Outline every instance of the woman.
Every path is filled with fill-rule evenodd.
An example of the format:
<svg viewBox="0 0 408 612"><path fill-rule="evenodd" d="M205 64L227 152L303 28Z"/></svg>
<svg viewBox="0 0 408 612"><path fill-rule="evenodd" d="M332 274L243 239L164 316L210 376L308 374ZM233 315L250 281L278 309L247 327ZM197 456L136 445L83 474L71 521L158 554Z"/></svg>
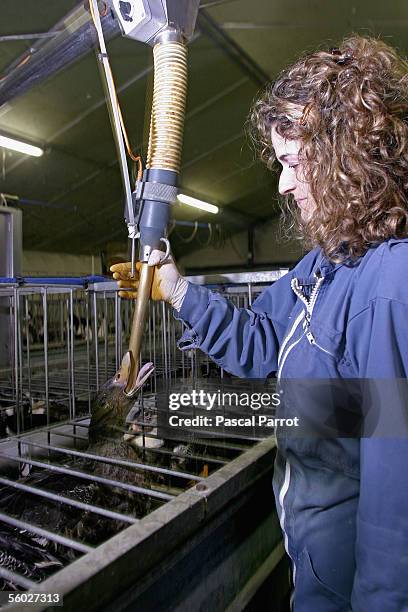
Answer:
<svg viewBox="0 0 408 612"><path fill-rule="evenodd" d="M377 423L394 423L394 412L400 410L404 427L406 407L383 399L383 389L389 390L397 379L408 378L408 285L405 281L408 269L408 66L391 47L378 40L355 36L344 41L340 48L305 56L284 72L253 105L251 120L262 157L270 165L275 159L282 165L278 191L288 198L299 233L311 250L290 273L264 291L249 310L235 308L227 299L203 287L192 285L180 276L173 262L156 267L152 298L168 300L188 327L179 344L182 349L198 347L230 373L243 377L263 378L272 374L289 379L366 379L375 383L375 392L361 400L369 407L370 433L377 433ZM391 425L387 436L320 438L313 436L280 439L274 475L274 490L286 547L293 564L294 612L325 612L347 610L400 612L408 608L408 439ZM134 297L137 281L130 281L128 264L111 267L123 290L122 297ZM313 417L299 404L300 417ZM155 251L150 262L157 263L161 255ZM323 403L316 410L332 410Z"/></svg>

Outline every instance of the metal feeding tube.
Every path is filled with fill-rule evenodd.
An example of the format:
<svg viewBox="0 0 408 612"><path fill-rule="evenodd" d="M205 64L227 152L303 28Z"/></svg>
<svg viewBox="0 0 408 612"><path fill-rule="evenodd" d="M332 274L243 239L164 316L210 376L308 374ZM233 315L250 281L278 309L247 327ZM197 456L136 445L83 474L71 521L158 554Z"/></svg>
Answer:
<svg viewBox="0 0 408 612"><path fill-rule="evenodd" d="M199 7L199 0L108 0L121 25L122 31L125 36L153 45L154 65L154 88L151 114L146 168L142 177L140 172L132 198L132 209L125 214L128 227L133 217L135 232L132 236L132 276L135 268L135 238L139 239L140 276L137 300L133 318L129 348L122 360L120 368L115 377L116 384L122 386L126 395L131 396L138 390L153 370L153 364L146 364L142 370L140 362L140 351L147 318L148 306L155 269L147 264L152 250L165 248L164 260L170 255L170 246L166 236L172 203L176 200L178 176L180 169L187 87L187 43L192 37Z"/></svg>
<svg viewBox="0 0 408 612"><path fill-rule="evenodd" d="M140 351L147 317L148 307L154 273L154 268L147 263L152 250L160 248L162 241L166 242L167 227L170 217L170 203L164 199L175 200L178 175L180 168L187 87L187 46L182 42L158 42L154 48L154 86L146 170L144 174L143 194L140 205L140 218L139 222L140 242L139 258L141 262L138 293L133 320L128 354L124 356L123 364L128 380L125 390L126 395L132 395L138 388L137 379L140 368ZM145 191L148 184L150 191Z"/></svg>

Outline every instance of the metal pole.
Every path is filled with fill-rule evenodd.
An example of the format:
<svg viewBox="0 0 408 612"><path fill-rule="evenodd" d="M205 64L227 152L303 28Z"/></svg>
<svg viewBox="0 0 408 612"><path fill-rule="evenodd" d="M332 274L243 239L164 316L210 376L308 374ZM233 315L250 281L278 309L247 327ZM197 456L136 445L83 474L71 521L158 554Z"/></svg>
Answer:
<svg viewBox="0 0 408 612"><path fill-rule="evenodd" d="M39 84L80 58L94 47L95 33L94 27L88 12L84 7L85 3L81 2L51 29L56 32L55 38L34 44L34 48L24 52L14 63L5 70L7 77L0 85L0 106L6 102L32 88L34 84ZM109 10L105 16L101 17L105 39L107 40L119 34L119 24Z"/></svg>
<svg viewBox="0 0 408 612"><path fill-rule="evenodd" d="M115 305L114 303L115 309L115 371L117 371L119 367L120 360L119 347L119 338L120 330L119 321L120 317L119 315L120 309L118 293L116 291L114 295Z"/></svg>
<svg viewBox="0 0 408 612"><path fill-rule="evenodd" d="M181 359L182 375L182 379L184 382L185 376L185 352L183 351L181 351Z"/></svg>
<svg viewBox="0 0 408 612"><path fill-rule="evenodd" d="M70 322L69 309L69 298L65 299L66 313L66 327L67 349L67 382L68 390L69 410L70 418L72 418L72 412L73 414L72 406L73 388L72 390L71 363L71 338L69 320Z"/></svg>
<svg viewBox="0 0 408 612"><path fill-rule="evenodd" d="M63 348L64 344L64 300L61 299L60 304L60 329L61 345Z"/></svg>
<svg viewBox="0 0 408 612"><path fill-rule="evenodd" d="M48 312L47 291L47 287L44 287L43 292L43 317L44 325L43 323L44 341L44 361L45 383L45 398L47 418L47 426L50 422L49 403L49 381L48 358Z"/></svg>
<svg viewBox="0 0 408 612"><path fill-rule="evenodd" d="M95 364L96 386L96 390L99 391L99 358L98 335L98 331L97 308L97 296L95 290L93 293L93 307L94 329L95 355Z"/></svg>
<svg viewBox="0 0 408 612"><path fill-rule="evenodd" d="M156 366L157 362L156 339L156 311L157 307L156 303L152 303L152 311L153 319L152 317L153 329L153 362ZM157 393L157 370L155 367L154 374L154 393Z"/></svg>
<svg viewBox="0 0 408 612"><path fill-rule="evenodd" d="M73 288L70 291L70 324L71 346L70 358L71 380L72 404L72 413L71 418L75 418L76 414L75 397L75 375L74 366L75 368L74 359L74 337L73 314Z"/></svg>
<svg viewBox="0 0 408 612"><path fill-rule="evenodd" d="M108 379L108 313L107 304L106 291L103 292L104 308L104 352L105 374L105 379Z"/></svg>
<svg viewBox="0 0 408 612"><path fill-rule="evenodd" d="M167 334L166 317L166 313L165 304L166 303L162 302L162 334L163 344L164 366L164 375L167 380L169 378L168 374L167 343Z"/></svg>
<svg viewBox="0 0 408 612"><path fill-rule="evenodd" d="M34 533L49 540L83 553L91 552L94 548L89 546L44 529L36 526L30 523L13 518L0 512L0 521L17 528L17 529Z"/></svg>
<svg viewBox="0 0 408 612"><path fill-rule="evenodd" d="M86 318L86 346L87 368L87 378L88 400L88 409L90 413L91 407L91 392L90 369L90 328L89 321L90 317L89 298L89 291L87 291L86 296L85 306Z"/></svg>
<svg viewBox="0 0 408 612"><path fill-rule="evenodd" d="M84 503L80 501L66 497L60 494L56 494L46 490L31 486L5 478L0 477L0 484L22 491L26 493L54 501L60 504L62 503L81 510L85 512L92 512L111 519L122 521L132 524L138 522L138 519L127 515L106 509L88 503Z"/></svg>
<svg viewBox="0 0 408 612"><path fill-rule="evenodd" d="M28 382L27 387L30 400L31 402L31 366L30 355L29 322L29 314L28 299L28 295L25 298L25 307L26 329L26 350L27 372Z"/></svg>
<svg viewBox="0 0 408 612"><path fill-rule="evenodd" d="M20 412L21 426L23 432L25 427L24 416L23 391L23 360L22 341L21 318L20 303L20 299L18 295L17 316L17 327L18 349L19 375L19 396L21 400L20 408Z"/></svg>
<svg viewBox="0 0 408 612"><path fill-rule="evenodd" d="M37 467L45 468L52 472L74 476L84 480L86 480L118 488L135 493L141 493L161 500L168 501L174 498L176 496L147 488L125 483L114 479L110 479L76 470L70 468L39 461L28 458L23 458L9 455L6 453L0 453L0 456L20 463L25 463Z"/></svg>
<svg viewBox="0 0 408 612"><path fill-rule="evenodd" d="M20 434L20 397L19 392L20 388L19 383L19 366L18 343L18 295L17 288L14 288L14 310L13 314L14 318L13 322L14 336L14 372L15 394L16 405L15 406L15 412L17 428L17 433Z"/></svg>

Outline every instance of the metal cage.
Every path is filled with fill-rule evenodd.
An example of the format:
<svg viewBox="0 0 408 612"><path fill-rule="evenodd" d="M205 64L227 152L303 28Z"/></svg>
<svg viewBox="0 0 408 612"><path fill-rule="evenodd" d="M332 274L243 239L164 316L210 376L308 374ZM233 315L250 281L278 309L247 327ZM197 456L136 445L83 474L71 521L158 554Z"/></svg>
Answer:
<svg viewBox="0 0 408 612"><path fill-rule="evenodd" d="M151 303L141 361L152 360L157 368L148 388L134 401L140 415L138 435L124 428L123 433L132 439L133 457L113 455L103 452L88 447L89 414L93 397L103 383L118 370L132 316L132 302L119 299L115 283L59 284L48 282L33 285L3 284L0 294L9 311L10 365L0 372L0 414L2 418L0 449L0 524L7 539L27 536L45 548L45 552L58 561L35 579L16 565L0 564L0 577L6 590L12 587L25 592L62 593L67 610L85 605L90 609L133 609L134 604L146 606L140 609L191 609L192 602L217 611L245 599L245 589L259 585L284 556L269 484L275 447L273 436L259 442L255 437L227 434L209 439L196 436L187 446L184 438L161 439L151 415L156 411L160 382L165 380L170 387L186 389L200 373L212 379L210 384L245 388L245 381L230 378L199 351L180 352L175 345L183 327L164 303ZM286 273L282 270L269 273L191 280L214 284L240 307L249 307L263 286ZM198 585L192 590L188 579L177 592L173 590L172 572L193 567L202 575L199 551L205 541L214 554L214 581L211 590ZM78 520L73 531L37 519L39 513L52 515L55 506ZM228 537L246 551L238 573L233 569L236 551L220 547L220 538ZM29 511L4 510L1 498L13 496L36 509L32 521ZM74 478L81 495L49 488L48 480L58 482ZM246 533L232 533L228 518L243 523L246 514L253 523ZM91 543L82 536L78 524L94 536L92 521L104 526ZM183 601L170 607L166 593L177 601L183 592ZM95 500L88 493L96 488L105 492ZM222 598L216 592L224 583ZM189 447L185 456L178 450ZM246 557L252 561L244 568Z"/></svg>

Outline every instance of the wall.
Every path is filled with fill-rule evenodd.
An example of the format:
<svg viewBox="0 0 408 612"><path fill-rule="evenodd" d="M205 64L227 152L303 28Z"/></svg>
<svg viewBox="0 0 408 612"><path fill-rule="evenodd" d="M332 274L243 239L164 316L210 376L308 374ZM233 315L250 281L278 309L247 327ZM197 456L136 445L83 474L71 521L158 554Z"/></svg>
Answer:
<svg viewBox="0 0 408 612"><path fill-rule="evenodd" d="M300 243L296 240L284 241L281 236L279 225L279 219L274 219L266 223L255 228L254 245L254 258L257 265L265 262L269 263L292 262L296 262L303 256L304 252Z"/></svg>
<svg viewBox="0 0 408 612"><path fill-rule="evenodd" d="M101 261L99 257L70 255L63 253L54 253L35 251L23 251L22 276L83 276L93 274L101 274ZM183 257L179 257L177 262L181 270L188 268L200 269L236 266L247 267L247 256L248 240L247 231L243 231L232 236L222 248L207 247L198 249ZM295 262L302 256L302 249L297 241L283 242L279 235L279 227L277 218L255 228L254 235L254 265L259 268L263 265L267 268L275 264ZM112 261L122 261L126 253L122 253L115 259L111 251Z"/></svg>
<svg viewBox="0 0 408 612"><path fill-rule="evenodd" d="M302 256L303 252L300 244L296 241L284 242L279 234L279 223L276 218L254 229L254 266L259 267L263 265L267 267L276 264L298 261ZM248 239L247 230L233 235L226 243L225 246L219 249L212 247L198 249L183 257L178 257L178 263L181 269L201 269L228 266L238 266L247 267L247 259Z"/></svg>
<svg viewBox="0 0 408 612"><path fill-rule="evenodd" d="M83 255L73 255L62 253L34 251L28 251L23 251L22 272L22 276L86 276L94 274L101 274L101 262L99 257Z"/></svg>

